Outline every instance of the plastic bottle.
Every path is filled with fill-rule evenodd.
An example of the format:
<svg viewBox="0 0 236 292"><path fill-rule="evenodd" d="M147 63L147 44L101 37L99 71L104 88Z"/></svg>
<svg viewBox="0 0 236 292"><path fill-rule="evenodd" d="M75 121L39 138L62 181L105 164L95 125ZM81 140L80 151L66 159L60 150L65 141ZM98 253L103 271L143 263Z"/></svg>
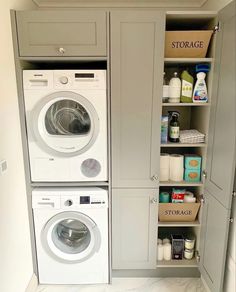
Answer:
<svg viewBox="0 0 236 292"><path fill-rule="evenodd" d="M165 75L165 72L163 72L163 91L162 100L164 103L168 102L169 92L169 88L167 79Z"/></svg>
<svg viewBox="0 0 236 292"><path fill-rule="evenodd" d="M193 86L194 78L189 74L187 70L184 70L181 75L182 86L181 87L181 94L180 101L183 103L192 103Z"/></svg>
<svg viewBox="0 0 236 292"><path fill-rule="evenodd" d="M197 74L197 80L194 88L192 100L197 103L198 102L206 102L208 101L207 88L205 80L206 74L204 72L200 72L198 73Z"/></svg>
<svg viewBox="0 0 236 292"><path fill-rule="evenodd" d="M171 79L169 85L169 97L168 102L172 103L176 103L180 102L181 85L181 81L179 77L178 79L178 73L176 72L174 72L174 76Z"/></svg>
<svg viewBox="0 0 236 292"><path fill-rule="evenodd" d="M180 132L180 124L178 120L179 116L179 113L175 111L171 112L171 110L169 113L171 117L169 127L169 141L172 142L179 142Z"/></svg>

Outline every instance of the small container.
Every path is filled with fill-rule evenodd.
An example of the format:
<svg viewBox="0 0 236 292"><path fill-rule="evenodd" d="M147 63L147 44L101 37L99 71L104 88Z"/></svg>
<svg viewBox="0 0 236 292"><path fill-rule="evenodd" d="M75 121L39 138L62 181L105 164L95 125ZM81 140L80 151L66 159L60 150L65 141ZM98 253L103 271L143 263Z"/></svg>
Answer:
<svg viewBox="0 0 236 292"><path fill-rule="evenodd" d="M195 243L195 238L191 236L186 238L185 237L184 243L185 249L190 249L188 250L194 249Z"/></svg>
<svg viewBox="0 0 236 292"><path fill-rule="evenodd" d="M169 94L169 87L167 79L165 75L166 75L164 71L163 76L163 90L162 101L163 103L167 103L168 102Z"/></svg>
<svg viewBox="0 0 236 292"><path fill-rule="evenodd" d="M162 116L161 121L161 143L167 143L168 139L168 126L169 120L168 116Z"/></svg>
<svg viewBox="0 0 236 292"><path fill-rule="evenodd" d="M200 182L201 178L201 170L199 169L185 169L184 174L184 180L187 182Z"/></svg>
<svg viewBox="0 0 236 292"><path fill-rule="evenodd" d="M158 238L157 243L158 244L162 244L162 242L163 244L162 239Z"/></svg>
<svg viewBox="0 0 236 292"><path fill-rule="evenodd" d="M170 194L167 192L161 192L160 195L160 200L159 198L160 203L169 203L170 201Z"/></svg>
<svg viewBox="0 0 236 292"><path fill-rule="evenodd" d="M184 154L184 159L185 169L201 169L201 156L197 155L190 154L186 154L185 156Z"/></svg>
<svg viewBox="0 0 236 292"><path fill-rule="evenodd" d="M192 259L194 254L194 250L192 249L185 249L184 252L184 258L190 260Z"/></svg>
<svg viewBox="0 0 236 292"><path fill-rule="evenodd" d="M183 256L184 246L184 240L182 235L171 235L172 241L172 259L175 260L182 260Z"/></svg>
<svg viewBox="0 0 236 292"><path fill-rule="evenodd" d="M163 240L162 239L163 245L167 243L170 243L170 239L166 238L165 238Z"/></svg>
<svg viewBox="0 0 236 292"><path fill-rule="evenodd" d="M171 250L172 248L171 243L168 242L163 245L164 249L163 256L164 260L169 261L171 260Z"/></svg>
<svg viewBox="0 0 236 292"><path fill-rule="evenodd" d="M157 259L158 261L162 261L164 256L164 248L162 244L158 244L157 247Z"/></svg>

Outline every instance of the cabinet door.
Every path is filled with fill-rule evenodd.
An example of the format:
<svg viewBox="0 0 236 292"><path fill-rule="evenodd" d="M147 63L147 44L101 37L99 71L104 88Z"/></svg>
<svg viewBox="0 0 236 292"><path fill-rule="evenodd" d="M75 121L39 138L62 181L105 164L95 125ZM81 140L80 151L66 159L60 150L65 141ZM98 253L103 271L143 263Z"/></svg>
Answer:
<svg viewBox="0 0 236 292"><path fill-rule="evenodd" d="M111 13L111 106L112 128L112 187L154 187L158 186L159 164L160 128L162 82L163 73L164 35L164 16L162 12L142 11L121 11Z"/></svg>
<svg viewBox="0 0 236 292"><path fill-rule="evenodd" d="M236 76L235 71L235 65L236 61L235 54L236 47L235 12L235 0L219 14L220 30L217 34L215 65L213 87L211 116L209 132L209 136L207 158L207 170L206 189L220 202L228 209L231 205L233 178L232 174L235 168L235 145L236 141L235 137L236 129L236 93L235 80Z"/></svg>
<svg viewBox="0 0 236 292"><path fill-rule="evenodd" d="M19 52L20 56L106 56L106 12L102 11L49 11L42 10L40 11L17 11L16 13L19 48Z"/></svg>
<svg viewBox="0 0 236 292"><path fill-rule="evenodd" d="M207 159L207 173L205 197L205 203L203 207L203 224L201 232L200 257L200 268L202 275L210 288L212 292L223 292L223 282L227 244L229 223L230 210L232 199L233 183L235 167L235 150L236 128L236 92L235 88L236 68L236 60L235 56L236 48L236 39L235 0L219 13L220 27L220 31L217 36L216 51L216 61L214 73L214 87L210 127L209 145Z"/></svg>
<svg viewBox="0 0 236 292"><path fill-rule="evenodd" d="M112 217L113 215L112 224L112 255L113 269L152 269L156 268L156 255L158 208L154 201L157 197L157 191L152 189L113 189L112 194Z"/></svg>

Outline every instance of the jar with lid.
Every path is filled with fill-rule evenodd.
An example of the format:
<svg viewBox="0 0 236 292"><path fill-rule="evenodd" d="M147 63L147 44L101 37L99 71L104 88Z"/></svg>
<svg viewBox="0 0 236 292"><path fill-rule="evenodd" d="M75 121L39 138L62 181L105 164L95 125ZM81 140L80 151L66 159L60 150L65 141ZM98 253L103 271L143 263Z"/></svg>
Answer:
<svg viewBox="0 0 236 292"><path fill-rule="evenodd" d="M184 243L185 249L189 249L190 250L194 249L195 243L195 237L191 235L189 236L187 236L184 241Z"/></svg>

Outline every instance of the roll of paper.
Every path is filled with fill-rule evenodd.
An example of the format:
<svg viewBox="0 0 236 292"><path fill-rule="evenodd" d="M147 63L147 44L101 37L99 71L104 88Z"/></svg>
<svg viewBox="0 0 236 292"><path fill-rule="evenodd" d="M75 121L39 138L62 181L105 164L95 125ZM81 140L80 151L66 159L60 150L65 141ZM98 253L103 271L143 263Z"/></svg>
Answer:
<svg viewBox="0 0 236 292"><path fill-rule="evenodd" d="M160 171L160 181L168 181L169 179L169 168L161 168Z"/></svg>
<svg viewBox="0 0 236 292"><path fill-rule="evenodd" d="M171 155L170 156L170 180L178 182L183 180L183 176L184 170L183 165L184 159L183 155L173 154Z"/></svg>
<svg viewBox="0 0 236 292"><path fill-rule="evenodd" d="M171 244L169 243L165 243L163 246L163 256L164 260L168 261L171 260Z"/></svg>
<svg viewBox="0 0 236 292"><path fill-rule="evenodd" d="M163 260L164 252L164 248L162 244L158 244L157 247L157 259L158 261L162 261Z"/></svg>
<svg viewBox="0 0 236 292"><path fill-rule="evenodd" d="M184 198L184 203L195 203L196 201L196 197L192 197L186 196Z"/></svg>
<svg viewBox="0 0 236 292"><path fill-rule="evenodd" d="M161 153L160 158L160 169L169 169L170 155L166 153Z"/></svg>

